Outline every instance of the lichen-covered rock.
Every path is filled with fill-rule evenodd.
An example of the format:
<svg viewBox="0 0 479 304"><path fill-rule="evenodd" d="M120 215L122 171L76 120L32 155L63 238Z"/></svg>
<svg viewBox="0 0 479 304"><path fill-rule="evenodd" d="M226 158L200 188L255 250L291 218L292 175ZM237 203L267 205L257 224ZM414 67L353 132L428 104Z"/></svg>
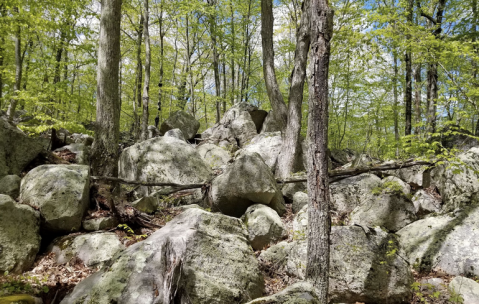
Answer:
<svg viewBox="0 0 479 304"><path fill-rule="evenodd" d="M168 131L174 129L180 129L185 137L185 138L189 140L194 138L201 124L191 115L183 111L176 111L171 113L170 117L161 124L160 130L161 134L165 134Z"/></svg>
<svg viewBox="0 0 479 304"><path fill-rule="evenodd" d="M354 210L357 206L361 205L363 201L373 197L374 195L372 190L381 186L381 179L375 175L371 174L362 174L360 175L344 179L330 185L331 201L332 209L341 214L347 214Z"/></svg>
<svg viewBox="0 0 479 304"><path fill-rule="evenodd" d="M71 137L75 143L81 143L85 145L86 146L91 146L93 143L94 139L93 137L86 134L73 133Z"/></svg>
<svg viewBox="0 0 479 304"><path fill-rule="evenodd" d="M153 196L145 196L135 201L130 203L131 206L142 212L150 214L156 212L160 204L159 199Z"/></svg>
<svg viewBox="0 0 479 304"><path fill-rule="evenodd" d="M149 127L148 125L148 139L149 139L160 136L160 130L155 126L154 125L150 125Z"/></svg>
<svg viewBox="0 0 479 304"><path fill-rule="evenodd" d="M26 205L19 204L14 201L8 196L0 194L0 273L7 271L14 273L20 273L32 266L36 255L39 251L41 238L39 232L40 222L38 213L32 208Z"/></svg>
<svg viewBox="0 0 479 304"><path fill-rule="evenodd" d="M282 141L281 132L273 132L271 133L264 133L257 135L251 140L249 144L244 147L244 150L250 152L259 154L271 170L274 171L276 167L278 156L281 150L282 145Z"/></svg>
<svg viewBox="0 0 479 304"><path fill-rule="evenodd" d="M214 214L198 209L187 209L145 240L135 244L115 256L114 261L77 285L71 294L63 300L61 304L98 303L116 303L120 304L143 303L147 304L160 303L208 303L213 304L236 303L244 303L261 296L264 282L256 259L247 240L247 233L241 220L219 214Z"/></svg>
<svg viewBox="0 0 479 304"><path fill-rule="evenodd" d="M300 211L296 214L293 220L293 239L296 240L302 240L306 239L308 230L308 205L304 205Z"/></svg>
<svg viewBox="0 0 479 304"><path fill-rule="evenodd" d="M296 243L297 242L292 242L288 243L287 241L283 241L271 246L265 250L261 252L260 256L258 258L261 263L268 265L277 269L280 271L281 268L286 266L290 252Z"/></svg>
<svg viewBox="0 0 479 304"><path fill-rule="evenodd" d="M442 203L441 199L439 199L431 195L424 190L418 190L412 199L415 209L416 214L419 216L423 216L432 213L441 211L441 207Z"/></svg>
<svg viewBox="0 0 479 304"><path fill-rule="evenodd" d="M166 137L171 137L176 138L183 141L186 141L185 137L183 133L180 129L176 128L178 129L172 129L168 131L163 135Z"/></svg>
<svg viewBox="0 0 479 304"><path fill-rule="evenodd" d="M270 244L275 243L287 236L287 232L285 227L276 211L265 205L257 204L249 207L248 208L245 213L243 219L248 231L248 238L254 250L260 250Z"/></svg>
<svg viewBox="0 0 479 304"><path fill-rule="evenodd" d="M259 298L247 303L248 304L321 304L318 298L314 287L308 282L298 282L290 286L289 286L280 292L276 294L266 297Z"/></svg>
<svg viewBox="0 0 479 304"><path fill-rule="evenodd" d="M83 221L83 228L87 231L95 231L109 229L116 227L118 225L118 221L113 217L103 217L99 218L95 218L86 220Z"/></svg>
<svg viewBox="0 0 479 304"><path fill-rule="evenodd" d="M39 153L43 151L43 145L40 139L31 138L26 135L19 129L13 126L7 121L5 117L0 116L0 177L7 175L20 175L23 170L29 163L37 157Z"/></svg>
<svg viewBox="0 0 479 304"><path fill-rule="evenodd" d="M282 130L282 126L278 121L274 119L273 112L271 111L270 110L265 118L261 131L261 133L275 132L280 131Z"/></svg>
<svg viewBox="0 0 479 304"><path fill-rule="evenodd" d="M79 230L81 226L83 217L89 205L89 184L90 180L89 167L82 165L42 165L30 171L23 179L21 185L20 198L23 202L39 209L42 217L42 228L51 232L66 233Z"/></svg>
<svg viewBox="0 0 479 304"><path fill-rule="evenodd" d="M294 197L294 195L298 192L305 192L307 187L306 182L302 182L304 183L290 183L284 184L281 190L284 198L287 203L293 203ZM293 179L297 177L293 176L290 178ZM302 208L299 208L296 212L300 210Z"/></svg>
<svg viewBox="0 0 479 304"><path fill-rule="evenodd" d="M55 150L55 152L59 152L67 150L75 154L75 160L76 164L89 165L90 149L90 147L82 143L73 143L71 144Z"/></svg>
<svg viewBox="0 0 479 304"><path fill-rule="evenodd" d="M211 169L200 156L194 147L181 140L171 137L157 137L136 144L123 150L120 157L119 164L119 177L129 180L148 182L166 183L189 184L203 183L208 181L211 177L212 173ZM165 187L140 187L138 191L141 196L146 196L155 191L160 190Z"/></svg>
<svg viewBox="0 0 479 304"><path fill-rule="evenodd" d="M476 205L467 208L458 213L426 218L415 222L405 227L397 232L409 263L420 270L429 271L440 271L452 275L464 275L479 276L479 207Z"/></svg>
<svg viewBox="0 0 479 304"><path fill-rule="evenodd" d="M412 202L406 197L400 194L390 194L384 193L368 199L359 206L354 209L350 216L350 223L370 227L374 227L379 226L384 228L391 232L397 231L416 220L415 208Z"/></svg>
<svg viewBox="0 0 479 304"><path fill-rule="evenodd" d="M475 174L479 169L479 147L474 147L458 156L460 161L464 162L466 166L462 165L453 166L451 167L447 164L437 166L430 172L432 182L438 189L442 197L444 203L442 212L449 212L473 203L479 202L479 177Z"/></svg>
<svg viewBox="0 0 479 304"><path fill-rule="evenodd" d="M99 265L111 259L117 253L125 249L125 246L120 241L115 233L109 232L104 232L102 233L91 233L87 234L63 236L56 239L48 246L47 251L55 254L55 262L58 264L65 264L69 262L74 258L83 262L87 266Z"/></svg>
<svg viewBox="0 0 479 304"><path fill-rule="evenodd" d="M20 294L18 295L0 296L0 303L3 304L43 304L43 302L41 298L35 297L25 294Z"/></svg>
<svg viewBox="0 0 479 304"><path fill-rule="evenodd" d="M17 198L19 196L21 179L19 176L15 175L6 175L8 176L0 177L0 194L4 194L9 196L13 198Z"/></svg>
<svg viewBox="0 0 479 304"><path fill-rule="evenodd" d="M413 282L413 277L408 265L398 253L400 249L399 244L393 236L379 229L371 229L367 235L362 228L353 226L333 226L331 233L331 245L329 287L329 297L331 303L353 303L357 302L374 303L409 303L412 292L410 286ZM307 241L297 241L291 250L287 264L287 272L304 280L306 267Z"/></svg>
<svg viewBox="0 0 479 304"><path fill-rule="evenodd" d="M219 175L212 181L211 192L212 205L213 209L227 215L239 217L243 215L246 210L250 205L259 204L271 205L274 200L276 206L270 206L282 216L285 210L278 210L279 206L284 208L284 203L278 202L282 197L281 193L278 188L274 177L271 171L260 156L256 153L251 153L243 152L233 163L226 167L223 174Z"/></svg>
<svg viewBox="0 0 479 304"><path fill-rule="evenodd" d="M449 289L452 295L457 298L453 299L460 303L467 304L475 304L479 303L479 283L471 279L460 276L456 276L449 284ZM458 300L462 297L462 301Z"/></svg>
<svg viewBox="0 0 479 304"><path fill-rule="evenodd" d="M393 170L386 171L384 172L390 174L393 176L397 177L403 181L410 184L414 184L420 187L424 186L423 185L423 174L425 170L426 166L421 166L417 165L419 166L415 166Z"/></svg>
<svg viewBox="0 0 479 304"><path fill-rule="evenodd" d="M209 143L204 144L200 145L196 148L198 152L204 161L212 168L217 168L227 164L232 158L229 152L223 148L213 144Z"/></svg>
<svg viewBox="0 0 479 304"><path fill-rule="evenodd" d="M382 180L383 187L388 188L394 188L396 192L399 192L405 195L409 195L411 193L411 189L410 185L409 185L399 178L394 176L388 176Z"/></svg>
<svg viewBox="0 0 479 304"><path fill-rule="evenodd" d="M292 208L293 213L296 213L300 211L304 206L308 204L309 198L308 199L308 194L304 192L296 192L293 197L293 201Z"/></svg>

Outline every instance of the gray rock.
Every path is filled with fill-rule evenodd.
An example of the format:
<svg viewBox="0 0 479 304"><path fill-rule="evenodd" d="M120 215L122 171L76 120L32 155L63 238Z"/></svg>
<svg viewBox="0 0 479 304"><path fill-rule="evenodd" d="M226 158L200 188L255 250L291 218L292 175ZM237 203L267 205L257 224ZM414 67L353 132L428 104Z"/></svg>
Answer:
<svg viewBox="0 0 479 304"><path fill-rule="evenodd" d="M380 194L363 202L362 204L354 209L350 216L350 223L368 227L372 227L379 226L384 228L391 232L397 231L416 220L415 208L412 202L403 195L395 194Z"/></svg>
<svg viewBox="0 0 479 304"><path fill-rule="evenodd" d="M148 139L149 139L160 136L160 130L155 126L151 125L149 126L148 127Z"/></svg>
<svg viewBox="0 0 479 304"><path fill-rule="evenodd" d="M135 201L130 203L131 206L142 212L150 214L155 212L158 208L160 203L158 198L153 196L145 196Z"/></svg>
<svg viewBox="0 0 479 304"><path fill-rule="evenodd" d="M4 117L0 117L0 177L7 175L20 175L27 165L39 155L39 153L43 151L43 145L41 140L28 137L19 129L11 125Z"/></svg>
<svg viewBox="0 0 479 304"><path fill-rule="evenodd" d="M424 190L418 190L412 199L412 201L414 205L416 214L420 216L423 216L432 213L436 213L441 211L441 204L442 204L441 200L434 197L429 194Z"/></svg>
<svg viewBox="0 0 479 304"><path fill-rule="evenodd" d="M466 209L454 216L446 215L426 218L415 222L405 227L397 232L409 263L419 270L430 271L440 271L452 275L479 275L479 230L477 224L479 221L479 209L477 205Z"/></svg>
<svg viewBox="0 0 479 304"><path fill-rule="evenodd" d="M86 134L84 134L74 133L73 135L72 133L72 138L75 143L80 143L85 145L86 146L91 146L93 143L94 139L93 137Z"/></svg>
<svg viewBox="0 0 479 304"><path fill-rule="evenodd" d="M194 147L183 141L170 137L158 137L141 142L134 145L123 150L119 162L119 177L129 180L143 181L146 182L189 184L203 183L210 180L212 173L211 169L202 159ZM147 196L154 191L165 190L165 187L140 187L138 191L140 196Z"/></svg>
<svg viewBox="0 0 479 304"><path fill-rule="evenodd" d="M300 211L304 206L308 204L309 198L308 199L308 194L303 192L296 192L293 197L293 201L292 208L293 213L296 213Z"/></svg>
<svg viewBox="0 0 479 304"><path fill-rule="evenodd" d="M284 184L281 190L284 198L287 203L293 203L294 199L294 195L298 192L305 192L307 187L306 183L305 182L303 183L290 183ZM296 212L300 210L302 208L299 208ZM295 178L293 175L291 178Z"/></svg>
<svg viewBox="0 0 479 304"><path fill-rule="evenodd" d="M376 303L408 303L412 294L410 286L414 280L408 264L398 254L400 250L399 243L395 240L394 236L379 229L372 229L370 234L366 235L362 228L357 227L333 226L331 234L331 244L329 290L330 303L353 303L357 302ZM307 247L307 241L298 241L291 250L287 264L288 273L303 279L305 275Z"/></svg>
<svg viewBox="0 0 479 304"><path fill-rule="evenodd" d="M246 210L250 205L259 204L271 205L272 201L278 206L270 206L281 215L285 212L277 209L281 206L282 195L280 191L278 190L274 176L269 168L257 153L251 153L243 152L236 160L225 169L224 173L218 176L212 181L211 191L212 209L227 215L239 217L243 215Z"/></svg>
<svg viewBox="0 0 479 304"><path fill-rule="evenodd" d="M274 132L281 131L282 127L277 121L273 119L273 115L272 111L269 111L264 121L263 126L261 130L261 133Z"/></svg>
<svg viewBox="0 0 479 304"><path fill-rule="evenodd" d="M201 124L191 115L183 111L176 111L171 113L170 117L161 124L160 130L161 134L165 134L168 131L174 129L180 129L185 137L185 138L189 140L194 138Z"/></svg>
<svg viewBox="0 0 479 304"><path fill-rule="evenodd" d="M218 304L231 303L244 303L262 295L264 281L256 259L247 241L247 233L241 220L219 214L214 214L198 209L189 209L179 215L145 240L131 246L116 256L109 266L103 268L77 285L72 292L60 303L64 304L81 303L116 303L120 304L141 303L202 303Z"/></svg>
<svg viewBox="0 0 479 304"><path fill-rule="evenodd" d="M258 204L248 207L244 215L243 219L248 231L248 238L254 250L260 250L270 244L275 243L287 236L287 232L285 227L276 211L265 205Z"/></svg>
<svg viewBox="0 0 479 304"><path fill-rule="evenodd" d="M276 294L266 297L259 298L247 303L248 304L321 304L318 298L314 287L308 282L298 282L290 286L289 286L282 291Z"/></svg>
<svg viewBox="0 0 479 304"><path fill-rule="evenodd" d="M458 156L461 161L467 166L461 165L447 168L451 164L438 165L431 172L431 178L432 182L438 189L442 197L444 203L443 208L443 212L450 212L457 208L461 208L471 203L479 202L479 198L477 194L479 193L479 178L474 172L479 170L479 147L475 147Z"/></svg>
<svg viewBox="0 0 479 304"><path fill-rule="evenodd" d="M93 233L78 235L72 235L60 237L54 240L47 248L47 253L55 253L55 262L58 264L65 264L69 262L74 258L82 261L87 266L92 266L101 264L111 259L117 253L125 249L125 246L120 241L115 233L109 232L105 232L103 233Z"/></svg>
<svg viewBox="0 0 479 304"><path fill-rule="evenodd" d="M266 264L271 267L275 268L279 270L286 266L290 252L296 243L297 242L293 242L289 243L287 241L283 241L271 246L265 250L261 252L258 258L261 263Z"/></svg>
<svg viewBox="0 0 479 304"><path fill-rule="evenodd" d="M14 201L8 196L0 194L0 273L7 271L14 273L20 273L25 271L33 265L36 255L39 251L41 238L39 232L40 222L38 213L32 208L26 205L19 204Z"/></svg>
<svg viewBox="0 0 479 304"><path fill-rule="evenodd" d="M462 298L463 302L459 303L468 304L475 304L479 303L479 283L471 279L465 278L466 277L457 276L451 281L449 285L449 289L453 297L455 296L455 300L459 300L458 297Z"/></svg>
<svg viewBox="0 0 479 304"><path fill-rule="evenodd" d="M4 194L9 196L13 198L17 198L19 196L21 179L19 176L15 175L8 175L1 178L0 176L0 194Z"/></svg>
<svg viewBox="0 0 479 304"><path fill-rule="evenodd" d="M89 167L82 165L42 165L30 171L22 180L21 187L20 198L23 202L39 209L42 217L42 228L51 232L67 233L79 230L81 226L83 217L89 205L89 182L90 180Z"/></svg>
<svg viewBox="0 0 479 304"><path fill-rule="evenodd" d="M248 111L256 127L257 133L260 133L261 129L262 129L263 125L265 119L268 114L268 112L264 110L253 109L253 110Z"/></svg>
<svg viewBox="0 0 479 304"><path fill-rule="evenodd" d="M304 205L302 209L296 214L293 220L293 239L296 240L305 240L307 236L308 228L308 206Z"/></svg>
<svg viewBox="0 0 479 304"><path fill-rule="evenodd" d="M76 154L75 160L76 164L89 165L90 149L91 148L83 143L74 143L72 144L71 144L55 150L57 152L68 150L71 152Z"/></svg>
<svg viewBox="0 0 479 304"><path fill-rule="evenodd" d="M412 167L404 168L395 170L385 171L385 173L392 174L390 175L395 176L407 183L411 184L415 184L418 186L422 187L423 185L423 174L425 170L425 166L414 166Z"/></svg>
<svg viewBox="0 0 479 304"><path fill-rule="evenodd" d="M278 190L275 194L270 203L269 206L270 207L278 213L278 215L283 216L286 212L285 200L284 199L280 190Z"/></svg>
<svg viewBox="0 0 479 304"><path fill-rule="evenodd" d="M173 129L168 131L163 135L166 137L171 137L184 141L186 141L185 137L181 130L177 128L178 129Z"/></svg>
<svg viewBox="0 0 479 304"><path fill-rule="evenodd" d="M275 170L279 154L281 150L282 145L282 141L281 132L274 132L270 133L264 133L257 135L253 138L249 144L244 147L244 150L253 153L258 153L273 172Z"/></svg>
<svg viewBox="0 0 479 304"><path fill-rule="evenodd" d="M209 143L199 145L196 149L204 161L212 168L217 168L225 165L232 160L230 153L225 149L213 144Z"/></svg>
<svg viewBox="0 0 479 304"><path fill-rule="evenodd" d="M374 197L372 190L381 186L381 179L375 175L371 174L363 174L345 179L330 185L331 201L332 209L341 214L347 214L349 213L362 204L362 202Z"/></svg>
<svg viewBox="0 0 479 304"><path fill-rule="evenodd" d="M411 189L410 185L409 185L399 178L394 176L390 176L385 178L382 180L383 187L387 187L391 185L395 186L400 187L401 190L400 190L402 194L408 195L411 193Z"/></svg>
<svg viewBox="0 0 479 304"><path fill-rule="evenodd" d="M115 227L118 225L118 221L113 217L103 217L99 218L95 218L86 220L83 221L83 228L87 231L94 231L110 229Z"/></svg>

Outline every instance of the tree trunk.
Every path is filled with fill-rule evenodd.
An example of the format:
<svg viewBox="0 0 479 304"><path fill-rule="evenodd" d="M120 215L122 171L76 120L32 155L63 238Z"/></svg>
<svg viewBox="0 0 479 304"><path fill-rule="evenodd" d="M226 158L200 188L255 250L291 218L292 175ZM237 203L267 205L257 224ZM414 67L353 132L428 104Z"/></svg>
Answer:
<svg viewBox="0 0 479 304"><path fill-rule="evenodd" d="M234 61L235 55L235 28L234 24L235 20L234 15L233 2L232 0L230 1L231 21L231 34L232 38L231 49L231 75L232 79L231 104L234 105L235 103L235 59Z"/></svg>
<svg viewBox="0 0 479 304"><path fill-rule="evenodd" d="M216 99L216 123L219 123L221 116L221 93L220 82L219 67L218 69L219 62L217 50L216 33L216 0L208 0L208 5L212 8L212 12L209 17L211 38L213 54L213 65L215 85Z"/></svg>
<svg viewBox="0 0 479 304"><path fill-rule="evenodd" d="M157 115L155 119L155 128L159 126L162 109L163 95L163 89L164 67L164 39L165 33L163 30L163 0L161 0L160 7L159 29L160 31L160 71L158 87L159 87L158 97L157 110Z"/></svg>
<svg viewBox="0 0 479 304"><path fill-rule="evenodd" d="M422 104L421 97L421 81L422 83L421 76L421 64L418 64L418 65L415 71L415 122L417 126L415 128L415 134L420 134L420 124L422 119L421 118L421 102Z"/></svg>
<svg viewBox="0 0 479 304"><path fill-rule="evenodd" d="M406 71L406 76L405 99L405 135L412 135L412 63L411 40L411 35L408 33L406 36L407 42L406 53L405 57ZM407 15L407 23L411 28L413 24L413 16L414 0L408 0Z"/></svg>
<svg viewBox="0 0 479 304"><path fill-rule="evenodd" d="M15 41L15 64L16 68L15 79L13 90L13 97L9 106L7 113L8 121L12 123L15 112L18 101L18 97L21 86L22 70L22 64L21 41L21 29L20 25L17 25L16 30L14 41ZM17 7L15 7L14 10L18 17L19 12Z"/></svg>
<svg viewBox="0 0 479 304"><path fill-rule="evenodd" d="M273 0L261 0L261 32L263 55L263 71L268 97L271 104L274 122L277 123L281 131L282 131L286 128L288 111L279 88L276 77L274 63L273 32L273 25L274 21L273 16Z"/></svg>
<svg viewBox="0 0 479 304"><path fill-rule="evenodd" d="M330 232L331 228L329 183L328 172L328 80L330 49L330 42L333 31L333 17L334 13L329 7L327 0L312 0L311 5L311 59L310 63L312 73L309 85L309 108L308 133L309 144L308 155L308 194L309 198L308 211L308 241L307 256L306 277L317 288L319 303L328 303L329 264L330 260Z"/></svg>
<svg viewBox="0 0 479 304"><path fill-rule="evenodd" d="M116 177L118 174L118 165L119 151L118 147L119 139L119 121L120 115L118 83L119 71L120 47L121 0L102 0L101 8L100 28L97 73L97 95L95 139L92 149L91 163L93 175Z"/></svg>
<svg viewBox="0 0 479 304"><path fill-rule="evenodd" d="M5 52L4 48L5 42L5 38L2 32L2 35L0 35L0 110L2 109L3 91L3 69ZM0 3L0 7L1 19L2 21L6 16L6 12L5 5Z"/></svg>
<svg viewBox="0 0 479 304"><path fill-rule="evenodd" d="M142 101L141 97L142 79L142 73L143 75L142 69L141 50L141 46L143 38L144 18L144 14L140 14L140 21L137 32L137 47L136 54L137 60L136 77L134 90L133 103L133 120L134 118L133 127L133 134L135 139L138 139L140 132L140 120L138 114L137 107L141 108Z"/></svg>
<svg viewBox="0 0 479 304"><path fill-rule="evenodd" d="M394 103L393 107L394 119L394 130L395 134L396 152L396 157L399 157L399 147L398 149L400 135L399 137L399 120L398 107L399 109L398 100L398 92L397 88L398 76L398 66L397 57L395 53L394 56L394 70L393 87Z"/></svg>
<svg viewBox="0 0 479 304"><path fill-rule="evenodd" d="M144 140L148 139L149 112L149 91L150 79L151 57L150 45L149 26L149 7L148 0L144 0L144 28L143 28L145 43L145 76L143 90L143 95L142 99L143 103L143 109L142 126L141 139Z"/></svg>
<svg viewBox="0 0 479 304"><path fill-rule="evenodd" d="M428 68L427 77L427 132L432 133L436 133L436 112L437 106L436 104L438 96L438 80L437 63L430 63Z"/></svg>
<svg viewBox="0 0 479 304"><path fill-rule="evenodd" d="M306 74L306 68L310 43L310 0L305 0L303 3L301 23L297 33L297 41L295 53L294 66L292 73L288 109L289 114L285 134L281 151L278 158L278 162L276 170L276 176L280 178L286 178L298 168L301 148L300 140L302 113L303 92Z"/></svg>

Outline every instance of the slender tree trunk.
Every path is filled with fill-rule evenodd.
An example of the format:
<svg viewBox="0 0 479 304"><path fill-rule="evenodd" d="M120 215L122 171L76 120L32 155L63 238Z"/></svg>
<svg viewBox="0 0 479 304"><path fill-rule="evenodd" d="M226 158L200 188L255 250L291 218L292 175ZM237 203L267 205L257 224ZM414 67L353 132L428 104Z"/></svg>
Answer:
<svg viewBox="0 0 479 304"><path fill-rule="evenodd" d="M22 63L21 40L21 29L20 25L17 25L15 33L15 67L16 65L15 81L13 89L14 93L13 92L13 97L9 106L7 113L8 121L12 123L18 101L18 94L21 88L22 70ZM19 13L18 9L16 6L13 11L18 15Z"/></svg>
<svg viewBox="0 0 479 304"><path fill-rule="evenodd" d="M141 46L143 38L144 19L144 15L142 13L140 16L140 21L137 32L137 43L136 56L137 61L136 76L134 92L133 103L133 120L134 118L133 127L133 134L135 139L138 139L140 134L140 120L137 108L141 108L142 100L141 95L143 68L142 69L141 50Z"/></svg>
<svg viewBox="0 0 479 304"><path fill-rule="evenodd" d="M231 72L232 81L231 96L231 104L234 105L235 103L235 30L234 21L235 23L233 4L233 0L230 0L231 21L231 33L232 37L231 52L231 68L230 66Z"/></svg>
<svg viewBox="0 0 479 304"><path fill-rule="evenodd" d="M436 104L438 96L438 78L437 65L435 62L429 64L427 75L427 132L432 133L436 133L436 112L437 106Z"/></svg>
<svg viewBox="0 0 479 304"><path fill-rule="evenodd" d="M274 61L273 34L273 25L274 21L273 14L273 0L261 0L261 32L263 55L263 72L268 96L271 104L274 122L278 125L280 130L282 131L286 128L287 120L288 110L284 101L278 85L275 72Z"/></svg>
<svg viewBox="0 0 479 304"><path fill-rule="evenodd" d="M227 100L227 86L226 67L226 52L223 52L223 62L222 66L223 82L223 115L226 111L226 110L227 104L226 106ZM224 50L223 44L221 41L222 49Z"/></svg>
<svg viewBox="0 0 479 304"><path fill-rule="evenodd" d="M406 36L407 43L405 59L406 69L406 76L405 99L405 135L412 135L412 63L411 40L411 35L408 33ZM414 26L413 25L413 16L414 0L408 0L407 13L407 22L410 27Z"/></svg>
<svg viewBox="0 0 479 304"><path fill-rule="evenodd" d="M394 119L394 130L395 134L396 150L396 157L400 156L399 155L399 147L398 149L400 135L399 137L399 117L398 111L399 107L398 96L397 83L399 78L398 77L398 62L396 54L394 54L394 74L393 85L394 103L393 107Z"/></svg>
<svg viewBox="0 0 479 304"><path fill-rule="evenodd" d="M157 108L157 115L155 119L155 128L159 126L162 109L163 95L164 61L164 38L165 34L163 28L163 0L161 0L160 7L160 16L159 20L160 36L160 71L158 87L159 87L158 99Z"/></svg>
<svg viewBox="0 0 479 304"><path fill-rule="evenodd" d="M119 74L120 42L121 0L102 0L101 7L100 30L99 41L97 75L97 92L96 125L95 138L92 149L91 163L93 175L102 176L117 177L118 173L118 165L119 151L118 147L119 139L119 121L120 115L118 81Z"/></svg>
<svg viewBox="0 0 479 304"><path fill-rule="evenodd" d="M297 39L294 63L291 80L289 105L288 106L288 119L282 147L278 158L278 162L276 170L276 177L284 179L286 178L297 169L301 162L298 161L301 149L300 139L302 115L303 92L306 75L306 70L308 55L310 44L310 0L305 0L303 3L301 23L297 33Z"/></svg>
<svg viewBox="0 0 479 304"><path fill-rule="evenodd" d="M307 256L306 277L315 287L318 293L319 303L328 303L329 266L330 258L330 233L331 229L328 166L328 80L330 49L330 42L333 32L333 17L334 13L329 7L327 0L312 0L311 5L311 58L310 62L312 74L309 84L309 104L308 137L309 141L308 158L308 195L309 199L308 210L308 241Z"/></svg>
<svg viewBox="0 0 479 304"><path fill-rule="evenodd" d="M212 12L209 17L211 38L213 54L213 67L215 84L216 100L216 123L219 123L221 116L221 92L220 83L219 64L219 60L217 51L216 30L216 0L208 0L208 5L212 8Z"/></svg>
<svg viewBox="0 0 479 304"><path fill-rule="evenodd" d="M3 72L4 58L5 54L4 52L5 38L1 32L0 37L0 110L2 109L3 93ZM0 8L1 18L0 20L3 20L6 16L6 11L5 6L4 4L0 4Z"/></svg>
<svg viewBox="0 0 479 304"><path fill-rule="evenodd" d="M239 98L240 101L243 101L243 96L245 88L246 83L247 65L247 55L249 48L250 39L249 26L250 17L251 5L251 0L249 0L248 3L248 9L246 17L244 32L245 32L244 47L243 63L242 70L242 75L241 88Z"/></svg>
<svg viewBox="0 0 479 304"><path fill-rule="evenodd" d="M151 58L150 44L149 27L149 5L148 0L144 0L144 28L143 28L145 44L145 76L143 90L143 95L142 99L143 103L143 109L142 126L141 139L144 140L148 139L149 110L149 90L150 80Z"/></svg>
<svg viewBox="0 0 479 304"><path fill-rule="evenodd" d="M417 126L415 128L415 134L420 134L420 129L419 125L421 122L421 102L422 104L421 97L421 81L422 83L421 76L421 64L418 64L415 71L415 122Z"/></svg>

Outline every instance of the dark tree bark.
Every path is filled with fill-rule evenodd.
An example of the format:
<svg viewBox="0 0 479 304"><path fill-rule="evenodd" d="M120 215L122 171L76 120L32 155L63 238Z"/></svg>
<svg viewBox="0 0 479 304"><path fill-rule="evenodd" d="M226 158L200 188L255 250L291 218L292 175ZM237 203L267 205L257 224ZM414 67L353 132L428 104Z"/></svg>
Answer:
<svg viewBox="0 0 479 304"><path fill-rule="evenodd" d="M271 104L273 116L273 120L280 126L280 130L282 131L286 128L288 111L279 88L276 77L274 63L273 32L273 25L274 21L273 14L273 0L261 0L261 32L263 55L263 70L267 92Z"/></svg>
<svg viewBox="0 0 479 304"><path fill-rule="evenodd" d="M95 139L92 149L91 163L92 169L94 175L114 177L118 176L119 140L119 125L120 115L118 83L119 77L120 41L121 0L102 0L101 7L100 30L98 55L97 78L97 95Z"/></svg>
<svg viewBox="0 0 479 304"><path fill-rule="evenodd" d="M415 122L417 126L415 128L415 134L419 134L420 133L420 129L419 124L420 124L422 119L421 116L421 105L422 101L421 94L421 81L422 83L421 76L421 66L419 63L415 71Z"/></svg>
<svg viewBox="0 0 479 304"><path fill-rule="evenodd" d="M5 37L2 35L0 35L0 110L2 109L3 91L3 72L4 58L5 54L4 53ZM1 18L0 20L3 20L6 16L6 11L4 3L0 4L0 10Z"/></svg>
<svg viewBox="0 0 479 304"><path fill-rule="evenodd" d="M16 65L15 80L13 90L14 91L12 99L7 112L8 121L12 123L13 119L18 101L18 94L21 88L22 71L22 67L23 63L22 63L21 40L21 29L20 24L16 26L14 42L15 40L15 67ZM12 10L18 15L19 13L18 8L16 7Z"/></svg>
<svg viewBox="0 0 479 304"><path fill-rule="evenodd" d="M143 38L144 19L144 15L140 13L140 21L137 32L137 43L136 56L137 58L136 77L133 98L133 126L132 131L135 139L137 139L140 134L140 120L138 114L137 108L139 107L141 108L142 101L141 96L141 92L143 77L142 78L143 73L143 69L141 57L141 46Z"/></svg>
<svg viewBox="0 0 479 304"><path fill-rule="evenodd" d="M298 168L300 163L298 160L301 153L300 136L301 130L302 112L303 92L306 73L306 68L310 43L310 0L306 0L303 2L301 22L297 34L297 40L294 63L294 67L292 71L288 110L288 119L286 129L280 154L278 158L278 162L276 170L276 176L280 178L286 178Z"/></svg>
<svg viewBox="0 0 479 304"><path fill-rule="evenodd" d="M394 60L394 70L393 87L394 103L393 107L394 119L394 127L396 146L396 157L399 157L399 141L400 137L399 132L399 115L398 111L399 107L397 83L398 83L398 62L396 53L394 53L393 62Z"/></svg>
<svg viewBox="0 0 479 304"><path fill-rule="evenodd" d="M157 108L157 115L155 119L155 127L159 128L158 127L160 120L162 110L163 96L163 90L164 68L164 38L166 33L165 32L163 28L163 0L161 0L160 7L159 27L160 31L160 71L158 87L159 87L158 99Z"/></svg>
<svg viewBox="0 0 479 304"><path fill-rule="evenodd" d="M329 183L328 170L328 156L327 152L328 144L328 81L330 50L330 42L333 32L333 18L334 12L329 7L328 0L312 0L311 5L311 58L310 62L312 74L309 84L309 106L308 135L309 141L308 158L308 194L309 198L308 219L308 241L307 256L306 277L316 288L320 303L328 303L329 264L330 258L330 232L331 228Z"/></svg>
<svg viewBox="0 0 479 304"><path fill-rule="evenodd" d="M220 80L219 67L219 58L217 50L216 31L216 14L215 10L216 6L216 0L208 0L208 5L212 8L212 12L209 16L210 28L210 32L212 45L213 55L213 67L215 84L216 100L216 123L219 123L221 116L221 100L220 102L221 96Z"/></svg>
<svg viewBox="0 0 479 304"><path fill-rule="evenodd" d="M412 135L412 63L411 40L411 35L408 33L406 38L408 44L406 50L405 58L406 70L406 76L405 99L405 135ZM408 0L407 13L407 22L410 27L413 25L413 16L414 0Z"/></svg>
<svg viewBox="0 0 479 304"><path fill-rule="evenodd" d="M144 0L144 28L143 28L145 43L145 75L142 100L143 104L142 126L141 131L141 139L145 141L148 137L149 111L149 90L150 80L151 58L150 44L149 27L149 5L148 0Z"/></svg>

